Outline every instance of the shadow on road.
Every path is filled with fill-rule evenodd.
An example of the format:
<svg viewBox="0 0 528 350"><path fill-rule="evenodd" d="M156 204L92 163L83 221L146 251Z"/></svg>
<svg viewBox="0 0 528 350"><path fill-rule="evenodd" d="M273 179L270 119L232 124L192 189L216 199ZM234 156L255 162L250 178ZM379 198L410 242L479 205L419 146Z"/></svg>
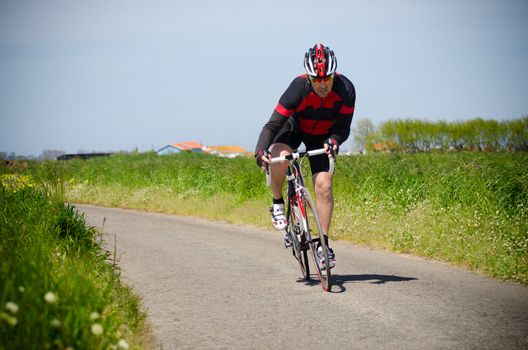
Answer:
<svg viewBox="0 0 528 350"><path fill-rule="evenodd" d="M339 293L343 292L347 289L344 285L348 283L363 282L367 282L370 284L385 284L389 282L405 282L415 280L418 278L393 275L368 274L352 275L341 275L337 274L332 276L333 280L334 287L331 292Z"/></svg>
<svg viewBox="0 0 528 350"><path fill-rule="evenodd" d="M337 274L332 276L333 283L332 292L335 293L341 293L347 290L344 285L348 283L366 282L370 284L378 284L376 285L384 284L390 282L404 282L408 281L417 280L417 278L411 277L407 277L392 275L366 274L354 275L341 275ZM313 275L310 280L307 281L303 279L297 281L304 283L308 285L318 285L319 283L317 276Z"/></svg>

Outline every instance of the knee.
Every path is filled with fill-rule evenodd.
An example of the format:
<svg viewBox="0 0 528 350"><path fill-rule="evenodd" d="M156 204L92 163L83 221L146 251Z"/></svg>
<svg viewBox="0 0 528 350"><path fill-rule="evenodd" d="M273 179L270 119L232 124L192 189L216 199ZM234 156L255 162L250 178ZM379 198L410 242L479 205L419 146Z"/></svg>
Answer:
<svg viewBox="0 0 528 350"><path fill-rule="evenodd" d="M281 176L286 174L287 168L288 168L288 164L284 162L280 163L272 164L270 169L272 173L280 174Z"/></svg>
<svg viewBox="0 0 528 350"><path fill-rule="evenodd" d="M332 181L330 180L328 181L321 181L316 184L315 189L316 194L318 198L326 198L330 199L333 198L333 188Z"/></svg>

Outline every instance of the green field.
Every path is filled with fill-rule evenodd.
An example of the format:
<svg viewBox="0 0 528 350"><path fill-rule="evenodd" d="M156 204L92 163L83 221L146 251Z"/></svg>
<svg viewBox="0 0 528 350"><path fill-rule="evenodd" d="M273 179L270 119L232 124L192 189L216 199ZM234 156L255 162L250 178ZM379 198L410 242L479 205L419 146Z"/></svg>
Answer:
<svg viewBox="0 0 528 350"><path fill-rule="evenodd" d="M332 238L405 253L409 253L462 265L497 278L528 284L528 156L524 153L419 153L398 155L376 154L365 156L339 156L335 181L335 211L330 234ZM264 182L264 177L251 158L227 159L201 154L184 154L165 156L149 154L117 155L85 161L77 160L56 164L66 182L67 201L149 210L184 215L198 216L235 223L270 227L267 209L271 199Z"/></svg>

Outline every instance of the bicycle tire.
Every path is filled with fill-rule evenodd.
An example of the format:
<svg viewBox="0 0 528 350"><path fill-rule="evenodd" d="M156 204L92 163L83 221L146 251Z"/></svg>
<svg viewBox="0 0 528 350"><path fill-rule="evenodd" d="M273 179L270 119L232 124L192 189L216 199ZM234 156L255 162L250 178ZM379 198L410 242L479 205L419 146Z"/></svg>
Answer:
<svg viewBox="0 0 528 350"><path fill-rule="evenodd" d="M302 224L295 216L291 207L288 210L288 222L287 231L290 235L292 243L292 253L298 263L302 273L304 279L309 281L310 277L310 272L307 253L307 249L303 249L303 244L305 240L300 228Z"/></svg>
<svg viewBox="0 0 528 350"><path fill-rule="evenodd" d="M323 236L324 236L322 228L316 208L309 192L304 190L303 196L304 200L305 224L305 230L313 260L314 266L323 290L330 291L332 286L332 281L331 270L328 257L328 246L326 241ZM320 266L319 261L320 260L317 251L319 244L322 248L325 263Z"/></svg>

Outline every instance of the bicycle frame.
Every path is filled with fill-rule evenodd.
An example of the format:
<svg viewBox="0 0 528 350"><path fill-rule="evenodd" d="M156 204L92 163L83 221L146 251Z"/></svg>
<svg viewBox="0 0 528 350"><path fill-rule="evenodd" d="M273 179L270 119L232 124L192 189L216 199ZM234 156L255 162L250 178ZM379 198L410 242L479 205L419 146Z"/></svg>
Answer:
<svg viewBox="0 0 528 350"><path fill-rule="evenodd" d="M286 230L292 239L292 253L299 263L304 276L306 280L310 280L309 266L307 255L307 250L310 249L314 264L319 278L324 290L329 291L331 287L331 277L330 268L328 264L328 257L327 238L326 234L322 229L315 206L309 191L305 186L302 170L302 161L307 157L326 153L325 149L319 149L306 152L294 152L290 155L272 158L271 164L287 161L289 162L286 177L288 181L287 191L288 207L287 211L288 225ZM312 229L308 221L308 208L311 210L317 227L318 237L313 238L311 233ZM317 254L317 249L319 245L323 246L323 251L326 263L325 268L319 267L319 258ZM335 158L330 156L330 172L333 173L335 166ZM269 174L269 167L267 167L266 175L268 184L270 183Z"/></svg>

